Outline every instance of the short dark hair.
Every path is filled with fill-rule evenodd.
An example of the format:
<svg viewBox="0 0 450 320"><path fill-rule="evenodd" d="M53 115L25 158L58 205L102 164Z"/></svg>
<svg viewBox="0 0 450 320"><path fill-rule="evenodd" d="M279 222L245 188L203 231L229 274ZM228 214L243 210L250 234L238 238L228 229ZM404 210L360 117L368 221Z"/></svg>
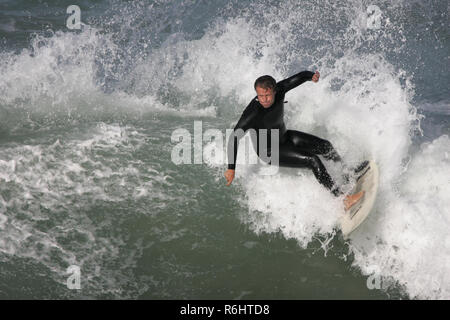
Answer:
<svg viewBox="0 0 450 320"><path fill-rule="evenodd" d="M260 87L264 89L275 89L276 83L275 79L269 75L265 75L256 79L254 86L254 87L256 91L256 87Z"/></svg>

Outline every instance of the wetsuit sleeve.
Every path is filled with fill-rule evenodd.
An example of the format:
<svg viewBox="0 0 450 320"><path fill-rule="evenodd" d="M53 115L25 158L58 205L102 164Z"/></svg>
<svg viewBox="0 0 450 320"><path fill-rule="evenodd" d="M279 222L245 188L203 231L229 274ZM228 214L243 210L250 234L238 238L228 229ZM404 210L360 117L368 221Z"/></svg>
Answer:
<svg viewBox="0 0 450 320"><path fill-rule="evenodd" d="M285 93L290 90L298 86L307 81L313 80L312 79L312 75L313 77L314 73L309 71L303 71L301 72L281 81L277 83L277 91Z"/></svg>
<svg viewBox="0 0 450 320"><path fill-rule="evenodd" d="M236 164L238 145L239 140L244 136L235 131L241 128L244 133L249 129L253 127L255 118L257 113L253 100L246 108L241 116L234 129L232 134L230 135L227 148L228 162L228 169L232 169L235 170Z"/></svg>

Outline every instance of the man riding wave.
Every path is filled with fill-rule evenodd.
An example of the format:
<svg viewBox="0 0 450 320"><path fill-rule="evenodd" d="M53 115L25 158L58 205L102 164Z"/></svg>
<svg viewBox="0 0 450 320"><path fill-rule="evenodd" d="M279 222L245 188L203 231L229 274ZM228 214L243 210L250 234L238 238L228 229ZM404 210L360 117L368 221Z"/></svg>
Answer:
<svg viewBox="0 0 450 320"><path fill-rule="evenodd" d="M341 158L330 142L310 134L294 130L287 130L284 121L284 99L287 92L292 89L307 81L319 82L320 72L303 71L277 83L273 77L266 75L255 80L254 87L257 95L244 110L230 137L228 147L228 170L224 173L228 187L234 179L238 144L241 136L236 133L241 130L245 132L250 129L256 130L258 142L261 137L260 129L278 129L279 134L278 165L282 167L309 168L313 173L318 181L336 196L344 194L333 181L318 155L322 155L326 159L341 162ZM360 192L346 196L344 200L345 210L347 210L363 196L364 192ZM261 157L261 151L258 145L253 144L257 154ZM270 142L267 150L273 152L277 150L270 150Z"/></svg>

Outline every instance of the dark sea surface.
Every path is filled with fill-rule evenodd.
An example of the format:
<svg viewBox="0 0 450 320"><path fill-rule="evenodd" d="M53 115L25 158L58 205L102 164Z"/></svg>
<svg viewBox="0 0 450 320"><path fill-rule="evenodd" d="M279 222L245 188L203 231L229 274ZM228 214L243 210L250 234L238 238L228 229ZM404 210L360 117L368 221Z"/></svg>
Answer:
<svg viewBox="0 0 450 320"><path fill-rule="evenodd" d="M450 178L449 7L447 1L251 1L247 0L187 1L0 1L0 299L450 299ZM321 71L319 83L305 83L286 94L286 127L329 139L350 166L371 157L380 167L380 184L375 207L368 219L345 241L339 229L339 217L344 214L342 199L335 199L308 170L283 168L275 175L264 174L264 168L238 163L234 183L225 187L223 150L227 129L231 129L254 94L253 83L258 76L271 73L278 81L304 70ZM184 155L190 164L176 164L181 133L184 145L192 148ZM73 30L73 12L66 13L70 4L80 7L81 25ZM323 160L332 175L339 182L340 165ZM79 269L80 289L69 289L74 274L69 266ZM220 134L213 142L200 134L210 130ZM195 154L194 145L203 147ZM238 159L244 159L242 146Z"/></svg>

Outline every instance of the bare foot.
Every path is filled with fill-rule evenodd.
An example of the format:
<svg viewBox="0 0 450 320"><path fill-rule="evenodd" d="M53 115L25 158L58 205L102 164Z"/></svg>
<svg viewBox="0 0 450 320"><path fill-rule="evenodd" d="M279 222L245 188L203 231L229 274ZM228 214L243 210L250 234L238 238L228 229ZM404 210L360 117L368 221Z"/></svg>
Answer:
<svg viewBox="0 0 450 320"><path fill-rule="evenodd" d="M346 211L350 209L364 194L364 191L360 191L360 192L350 195L346 196L346 197L344 200L345 209Z"/></svg>

